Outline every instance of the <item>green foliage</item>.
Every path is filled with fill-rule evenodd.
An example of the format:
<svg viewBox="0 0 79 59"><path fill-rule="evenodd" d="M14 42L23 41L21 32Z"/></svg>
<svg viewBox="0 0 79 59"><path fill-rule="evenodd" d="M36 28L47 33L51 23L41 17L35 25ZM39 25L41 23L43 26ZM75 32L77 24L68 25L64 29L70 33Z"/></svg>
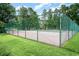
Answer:
<svg viewBox="0 0 79 59"><path fill-rule="evenodd" d="M61 12L65 14L67 13L68 7L64 6L66 5L61 5L60 13Z"/></svg>
<svg viewBox="0 0 79 59"><path fill-rule="evenodd" d="M79 3L75 3L71 5L68 13L70 18L75 21L76 21L77 24L79 24Z"/></svg>
<svg viewBox="0 0 79 59"><path fill-rule="evenodd" d="M38 16L35 11L31 8L28 8L28 9L24 7L21 7L19 11L19 23L21 23L22 30L23 29L28 29L26 30L35 29L38 27L39 27L39 21Z"/></svg>
<svg viewBox="0 0 79 59"><path fill-rule="evenodd" d="M42 15L44 20L46 20L47 15L47 11L48 10L44 9Z"/></svg>
<svg viewBox="0 0 79 59"><path fill-rule="evenodd" d="M69 6L62 5L60 9L60 11L68 16L78 24L79 24L79 3L74 3Z"/></svg>
<svg viewBox="0 0 79 59"><path fill-rule="evenodd" d="M5 23L1 21L0 22L0 33L1 33L5 32L4 25L5 27Z"/></svg>
<svg viewBox="0 0 79 59"><path fill-rule="evenodd" d="M28 20L27 17L28 14L26 13L28 12L27 9L28 8L22 7L21 7L19 11L19 16L18 16L21 22L20 22L21 24L21 28L24 29L25 29L25 20ZM28 24L27 21L26 24Z"/></svg>
<svg viewBox="0 0 79 59"><path fill-rule="evenodd" d="M60 16L58 15L58 11L56 10L54 12L51 9L48 10L48 12L46 10L43 10L43 14L42 14L44 20L46 20L46 22L43 23L45 28L46 27L47 29L59 29L59 23L61 22L59 20L60 20ZM55 13L54 13L55 12Z"/></svg>
<svg viewBox="0 0 79 59"><path fill-rule="evenodd" d="M8 21L13 18L15 15L15 8L11 5L8 3L0 3L0 21L6 22L10 22Z"/></svg>
<svg viewBox="0 0 79 59"><path fill-rule="evenodd" d="M0 27L4 27L4 25L5 23L1 21L0 22Z"/></svg>
<svg viewBox="0 0 79 59"><path fill-rule="evenodd" d="M41 23L40 28L45 29L47 28L47 11L48 10L44 9L42 15L42 19L39 20L42 21L42 25Z"/></svg>
<svg viewBox="0 0 79 59"><path fill-rule="evenodd" d="M5 29L5 28L4 24L9 22L11 19L15 17L15 9L11 4L7 3L0 3L0 33L6 32Z"/></svg>
<svg viewBox="0 0 79 59"><path fill-rule="evenodd" d="M53 25L53 21L52 14L52 10L50 8L47 15L49 16L47 16L48 18L47 23L48 21L47 25L49 29L52 29Z"/></svg>

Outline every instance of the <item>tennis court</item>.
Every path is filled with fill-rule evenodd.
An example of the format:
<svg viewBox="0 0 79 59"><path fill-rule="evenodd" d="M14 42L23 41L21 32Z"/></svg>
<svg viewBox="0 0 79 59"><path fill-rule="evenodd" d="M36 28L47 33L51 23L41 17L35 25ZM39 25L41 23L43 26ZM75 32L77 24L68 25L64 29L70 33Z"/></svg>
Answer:
<svg viewBox="0 0 79 59"><path fill-rule="evenodd" d="M73 35L79 32L79 28L78 24L77 24L68 17L67 15L60 13L60 14L59 16L58 13L51 15L53 16L53 20L52 18L53 22L52 20L49 24L47 20L41 20L41 18L38 22L34 23L34 25L33 27L31 23L26 24L28 23L24 21L21 22L21 24L18 20L17 23L11 24L13 23L10 23L6 24L6 30L7 28L6 32L7 30L9 34L10 32L10 34L19 36L30 39L35 40L37 41L46 43L54 45L59 46L63 45L66 41L73 37ZM56 14L56 18L55 16Z"/></svg>
<svg viewBox="0 0 79 59"><path fill-rule="evenodd" d="M54 45L59 46L60 44L60 38L61 40L61 44L62 44L66 41L68 40L68 31L63 31L61 34L61 38L60 35L60 31L56 30L48 30L50 31L46 30L47 31L43 30L39 30L38 31L36 30L25 31L23 30L16 31L18 30L13 30L8 32L11 34L16 35L26 38L28 38L34 40L39 40L37 41L42 42ZM71 36L69 36L71 39L72 35L71 37L72 33L71 31L69 35Z"/></svg>

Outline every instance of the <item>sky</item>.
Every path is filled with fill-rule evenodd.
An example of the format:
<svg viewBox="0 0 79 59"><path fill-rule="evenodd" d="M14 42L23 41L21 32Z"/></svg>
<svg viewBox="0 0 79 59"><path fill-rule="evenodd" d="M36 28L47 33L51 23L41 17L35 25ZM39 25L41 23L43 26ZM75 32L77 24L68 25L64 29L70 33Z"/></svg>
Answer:
<svg viewBox="0 0 79 59"><path fill-rule="evenodd" d="M17 10L21 9L19 8L23 6L24 7L28 8L29 7L34 8L32 9L36 11L38 15L42 15L41 14L45 8L46 10L50 9L55 10L55 8L60 8L61 5L66 4L64 5L69 6L71 4L69 3L12 3L12 4L15 8Z"/></svg>

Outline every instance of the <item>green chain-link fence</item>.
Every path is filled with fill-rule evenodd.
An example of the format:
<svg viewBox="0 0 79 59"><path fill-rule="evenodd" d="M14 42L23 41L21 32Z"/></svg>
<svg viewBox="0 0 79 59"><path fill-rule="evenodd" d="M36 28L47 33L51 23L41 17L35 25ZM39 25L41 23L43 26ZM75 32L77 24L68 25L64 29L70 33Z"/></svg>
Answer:
<svg viewBox="0 0 79 59"><path fill-rule="evenodd" d="M59 13L52 13L52 18L49 20L46 19L48 18L44 19L42 18L38 19L38 23L36 20L36 24L34 21L34 26L32 26L33 24L31 22L27 21L28 17L25 21L25 19L21 20L20 19L19 17L17 21L11 21L5 25L5 27L7 31L7 33L20 36L31 39L46 43L50 44L54 44L55 45L60 46L66 41L72 37L74 35L79 32L79 26L76 24L78 23L76 23L70 19L67 15Z"/></svg>

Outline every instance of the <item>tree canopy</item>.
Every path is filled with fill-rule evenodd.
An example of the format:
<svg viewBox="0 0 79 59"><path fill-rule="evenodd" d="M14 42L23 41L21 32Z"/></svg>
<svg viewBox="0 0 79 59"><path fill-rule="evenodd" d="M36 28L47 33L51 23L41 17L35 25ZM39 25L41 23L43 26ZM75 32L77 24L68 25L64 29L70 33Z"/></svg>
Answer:
<svg viewBox="0 0 79 59"><path fill-rule="evenodd" d="M15 15L15 9L11 4L7 3L0 3L0 33L5 32L5 25L3 24L10 22L8 21L12 20L13 17L14 19Z"/></svg>
<svg viewBox="0 0 79 59"><path fill-rule="evenodd" d="M60 9L60 11L68 16L74 21L78 24L79 24L79 3L74 3L69 6L63 5L62 5Z"/></svg>
<svg viewBox="0 0 79 59"><path fill-rule="evenodd" d="M11 20L15 15L15 9L11 4L7 3L0 3L0 21L4 22L5 22L5 23L10 21L8 20Z"/></svg>
<svg viewBox="0 0 79 59"><path fill-rule="evenodd" d="M39 21L37 13L31 8L29 7L30 8L22 7L21 7L19 11L19 15L20 19L19 18L21 25L22 29L26 29L25 28L28 30L37 28L38 25L39 27Z"/></svg>

